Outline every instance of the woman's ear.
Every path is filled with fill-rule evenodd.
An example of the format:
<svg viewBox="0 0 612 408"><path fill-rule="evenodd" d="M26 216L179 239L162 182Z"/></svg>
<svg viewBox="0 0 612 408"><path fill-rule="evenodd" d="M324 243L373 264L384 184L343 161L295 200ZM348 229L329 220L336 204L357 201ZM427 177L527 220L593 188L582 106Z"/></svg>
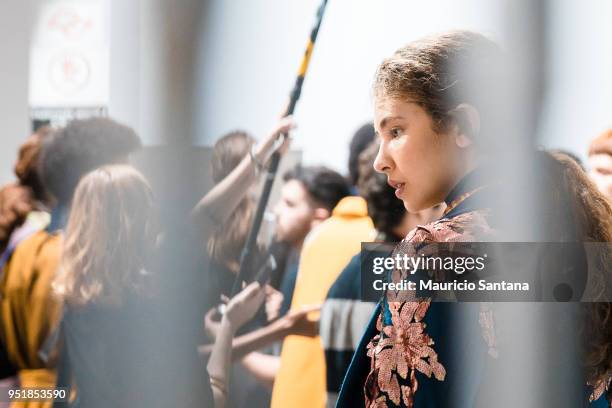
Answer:
<svg viewBox="0 0 612 408"><path fill-rule="evenodd" d="M321 207L319 207L314 209L314 219L320 221L324 220L330 217L331 213L328 209Z"/></svg>
<svg viewBox="0 0 612 408"><path fill-rule="evenodd" d="M480 116L478 110L472 105L463 102L450 112L454 119L457 128L456 143L458 147L463 148L470 146L473 142L474 137L480 132Z"/></svg>

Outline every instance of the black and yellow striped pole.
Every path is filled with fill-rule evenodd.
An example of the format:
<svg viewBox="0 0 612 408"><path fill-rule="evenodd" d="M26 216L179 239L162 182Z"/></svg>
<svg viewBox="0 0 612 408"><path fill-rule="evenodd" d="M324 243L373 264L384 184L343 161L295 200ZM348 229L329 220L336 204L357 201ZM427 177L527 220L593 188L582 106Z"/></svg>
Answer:
<svg viewBox="0 0 612 408"><path fill-rule="evenodd" d="M294 113L295 107L300 96L304 79L307 72L314 47L327 3L327 0L323 0L323 1L318 10L316 21L310 35L309 39L296 80L291 96L289 105L285 114L285 116L291 115Z"/></svg>
<svg viewBox="0 0 612 408"><path fill-rule="evenodd" d="M264 185L262 192L245 245L242 251L240 261L240 271L233 285L232 295L236 294L240 288L242 282L248 277L253 277L248 268L255 268L253 257L258 235L260 230L265 209L269 200L273 184L278 170L280 159L280 153L274 152L271 157ZM314 47L322 21L327 3L327 0L323 0L318 10L316 20L310 35L309 39L291 95L287 109L284 115L285 117L293 114L298 101L300 97L303 83L307 72Z"/></svg>

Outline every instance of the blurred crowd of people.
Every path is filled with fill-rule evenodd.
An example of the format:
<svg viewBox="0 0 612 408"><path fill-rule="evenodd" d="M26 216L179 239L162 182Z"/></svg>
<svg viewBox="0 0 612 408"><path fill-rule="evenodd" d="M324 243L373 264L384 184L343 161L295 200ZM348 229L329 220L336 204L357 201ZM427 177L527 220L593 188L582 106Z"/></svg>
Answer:
<svg viewBox="0 0 612 408"><path fill-rule="evenodd" d="M141 148L140 137L131 129L108 118L74 120L61 128L42 127L26 140L18 152L15 168L16 181L0 189L0 386L11 388L68 388L69 399L53 406L98 407L212 406L249 407L472 406L484 368L458 386L453 376L464 376L453 356L459 353L484 362L493 345L464 341L448 328L455 311L427 300L368 302L361 296L361 243L480 241L495 236L486 207L488 189L479 184L478 134L483 127L478 104L445 94L465 73L440 73L456 58L473 54L486 59L494 45L478 34L454 31L411 43L383 62L377 71L374 89L375 121L356 130L349 147L349 161L344 175L324 166L296 166L281 176L280 197L269 205L275 220L274 240L256 245L256 265L250 265L243 283L236 281L241 268L241 254L254 218L262 180L273 152L284 155L290 147L293 118L283 118L268 136L259 140L244 131L229 132L214 144L210 169L214 185L186 215L196 249L194 259L202 301L187 316L199 316L193 337L182 343L164 340L175 326L166 320L174 319L167 282L178 272L160 258L176 244L160 222L155 193L146 177L131 163L131 156ZM534 156L551 175L555 195L544 211L564 219L551 241L564 236L566 223L573 233L567 240L612 242L612 129L594 138L588 149L588 172L568 153L539 151ZM612 309L604 292L600 302L586 304L585 325L588 338L579 387L585 389L584 404L608 407L612 398ZM51 407L52 402L14 402L10 407ZM260 265L269 265L265 280L254 279ZM180 359L170 348L185 344ZM474 327L478 330L482 309L476 309ZM480 81L477 72L464 81ZM177 383L183 388L168 392Z"/></svg>

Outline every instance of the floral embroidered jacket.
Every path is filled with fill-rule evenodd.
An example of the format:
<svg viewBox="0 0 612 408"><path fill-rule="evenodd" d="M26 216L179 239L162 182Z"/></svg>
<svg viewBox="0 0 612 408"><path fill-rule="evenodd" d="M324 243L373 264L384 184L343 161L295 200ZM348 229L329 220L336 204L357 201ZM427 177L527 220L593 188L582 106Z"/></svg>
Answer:
<svg viewBox="0 0 612 408"><path fill-rule="evenodd" d="M412 301L392 302L385 297L377 306L352 360L342 385L336 406L340 408L369 407L409 407L424 408L480 406L481 390L487 387L488 367L496 362L497 353L493 313L486 303L465 303L433 302L426 298L418 298ZM395 251L402 251L402 246L416 247L434 242L487 241L494 237L494 231L490 225L490 212L480 204L488 201L486 196L493 193L481 188L468 176L451 193L445 202L453 208L440 220L413 230ZM591 408L610 407L605 397L604 387L609 387L609 383L585 388L585 404Z"/></svg>
<svg viewBox="0 0 612 408"><path fill-rule="evenodd" d="M452 406L472 406L482 377L486 359L495 352L493 330L489 313L478 303L459 303L431 302L427 297L412 301L392 302L385 297L379 304L350 366L339 397L337 407L436 407L447 406L452 401ZM489 210L478 208L475 197L482 193L480 187L473 184L473 179L461 182L446 200L451 209L442 219L412 231L396 249L396 253L430 243L438 242L485 241L491 238L493 231L488 222ZM476 337L472 333L483 333Z"/></svg>

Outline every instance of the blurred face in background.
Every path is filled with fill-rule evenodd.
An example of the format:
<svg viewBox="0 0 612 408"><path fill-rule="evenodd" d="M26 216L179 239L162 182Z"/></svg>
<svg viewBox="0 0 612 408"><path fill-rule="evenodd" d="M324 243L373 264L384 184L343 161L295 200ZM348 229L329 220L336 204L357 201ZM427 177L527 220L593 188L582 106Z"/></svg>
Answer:
<svg viewBox="0 0 612 408"><path fill-rule="evenodd" d="M442 202L459 180L468 170L468 159L465 147L458 142L460 135L454 126L444 133L435 132L432 118L419 104L397 98L382 96L375 101L375 128L380 141L379 151L374 164L375 170L386 174L389 182L395 190L396 196L403 201L407 211L414 213L430 208Z"/></svg>
<svg viewBox="0 0 612 408"><path fill-rule="evenodd" d="M610 200L612 200L612 155L603 153L598 154L593 154L589 156L588 161L590 169L589 175L591 179L596 185L600 192L606 196Z"/></svg>
<svg viewBox="0 0 612 408"><path fill-rule="evenodd" d="M304 239L311 229L319 221L329 216L329 212L325 209L316 207L314 203L311 199L308 192L301 182L296 180L289 180L283 186L281 192L281 198L274 208L274 213L276 217L276 237L278 241L287 243L294 247L300 247Z"/></svg>

